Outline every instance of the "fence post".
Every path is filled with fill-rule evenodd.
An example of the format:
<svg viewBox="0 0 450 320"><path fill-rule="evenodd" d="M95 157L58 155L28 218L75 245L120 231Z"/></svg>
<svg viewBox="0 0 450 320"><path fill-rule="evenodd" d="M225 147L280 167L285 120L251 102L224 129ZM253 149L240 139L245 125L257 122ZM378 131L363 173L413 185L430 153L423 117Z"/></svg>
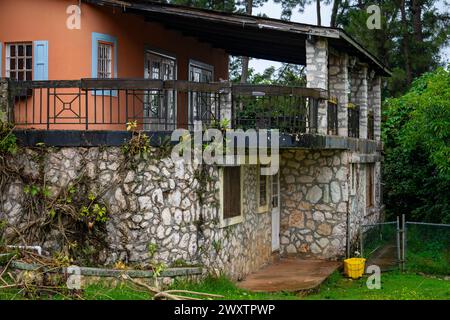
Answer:
<svg viewBox="0 0 450 320"><path fill-rule="evenodd" d="M397 222L396 220L397 228L397 255L398 259L399 269L402 270L402 257L400 237L401 230L400 229L400 219L398 215L397 217Z"/></svg>
<svg viewBox="0 0 450 320"><path fill-rule="evenodd" d="M406 259L406 225L405 214L403 214L402 217L402 271L405 271Z"/></svg>

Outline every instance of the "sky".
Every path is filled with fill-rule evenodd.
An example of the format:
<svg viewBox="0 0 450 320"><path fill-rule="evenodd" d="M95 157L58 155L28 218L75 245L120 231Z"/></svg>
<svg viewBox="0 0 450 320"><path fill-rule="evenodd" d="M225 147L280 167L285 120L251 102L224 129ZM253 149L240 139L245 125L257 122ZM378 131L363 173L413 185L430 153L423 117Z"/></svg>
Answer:
<svg viewBox="0 0 450 320"><path fill-rule="evenodd" d="M310 24L317 24L316 15L316 3L311 4L306 6L303 13L299 13L297 9L293 12L292 21ZM253 10L253 14L256 15L261 13L265 14L269 17L279 19L281 15L281 4L276 4L271 0L264 5L264 6ZM256 72L261 73L266 68L272 66L279 67L281 63L271 61L256 59L250 59L250 67L254 68ZM331 15L332 3L328 5L322 4L321 7L321 13L322 25L329 26ZM444 60L450 63L450 47L448 47L443 50ZM444 3L444 0L439 0L437 6L441 11L450 10Z"/></svg>

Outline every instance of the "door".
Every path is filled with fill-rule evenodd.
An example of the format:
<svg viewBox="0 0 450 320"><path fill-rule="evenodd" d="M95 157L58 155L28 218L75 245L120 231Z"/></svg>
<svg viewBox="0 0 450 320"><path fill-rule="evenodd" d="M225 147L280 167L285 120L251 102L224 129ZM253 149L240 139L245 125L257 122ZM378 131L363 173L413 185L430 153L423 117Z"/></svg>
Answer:
<svg viewBox="0 0 450 320"><path fill-rule="evenodd" d="M191 127L196 121L201 121L206 123L210 123L212 115L215 111L213 106L214 98L210 93L206 92L189 92L189 123ZM213 66L208 65L203 63L191 60L189 66L189 81L196 82L208 83L213 81Z"/></svg>
<svg viewBox="0 0 450 320"><path fill-rule="evenodd" d="M144 130L163 131L172 130L176 128L176 96L174 90L146 90L144 97ZM176 80L176 60L174 58L148 50L145 53L145 78L155 80Z"/></svg>
<svg viewBox="0 0 450 320"><path fill-rule="evenodd" d="M277 251L280 247L280 198L279 177L279 173L275 174L277 175L272 176L272 209L271 213L272 217L272 251Z"/></svg>

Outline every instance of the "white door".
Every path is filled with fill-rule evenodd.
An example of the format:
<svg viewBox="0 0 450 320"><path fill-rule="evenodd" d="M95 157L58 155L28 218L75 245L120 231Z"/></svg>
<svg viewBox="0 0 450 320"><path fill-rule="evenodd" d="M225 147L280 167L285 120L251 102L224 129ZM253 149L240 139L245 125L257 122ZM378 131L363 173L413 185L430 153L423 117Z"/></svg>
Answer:
<svg viewBox="0 0 450 320"><path fill-rule="evenodd" d="M272 219L272 251L279 250L280 244L280 196L279 177L278 173L272 177L272 213L271 211Z"/></svg>

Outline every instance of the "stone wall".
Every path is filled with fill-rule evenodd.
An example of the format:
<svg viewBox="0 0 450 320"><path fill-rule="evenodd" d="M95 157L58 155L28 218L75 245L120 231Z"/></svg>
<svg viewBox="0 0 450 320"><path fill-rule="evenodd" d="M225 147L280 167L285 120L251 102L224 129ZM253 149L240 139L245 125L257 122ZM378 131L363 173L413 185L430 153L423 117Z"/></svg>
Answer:
<svg viewBox="0 0 450 320"><path fill-rule="evenodd" d="M380 162L375 162L375 206L371 208L366 208L366 163L355 162L355 171L357 184L355 196L350 193L350 165L358 156L352 152L343 150L324 150L320 151L306 150L288 150L281 153L281 173L280 177L281 199L281 253L286 254L299 254L318 258L335 259L345 256L347 247L347 221L349 221L349 239L352 250L358 245L357 240L358 234L361 224L373 223L380 220Z"/></svg>
<svg viewBox="0 0 450 320"><path fill-rule="evenodd" d="M95 193L104 193L102 200L108 206L109 218L106 224L108 247L99 254L99 264L110 265L119 260L134 264L146 264L150 262L162 262L169 266L179 260L192 265L202 264L209 268L223 271L235 278L239 278L257 269L269 261L271 254L271 223L270 214L258 214L256 208L256 192L257 166L244 166L244 222L220 229L216 192L207 198L204 206L200 205L197 193L199 182L196 178L192 166L179 162L175 163L169 158L158 160L141 160L134 169L118 170L124 160L121 150L115 147L72 148L51 149L42 161L38 162L39 155L34 151L27 149L13 160L22 167L23 174L31 177L36 176L43 172L46 182L53 194L57 194L60 190L85 173L91 180L90 190ZM12 181L3 195L0 210L0 220L6 219L10 226L21 226L24 222L24 184L19 181ZM27 245L41 245L46 249L57 251L59 233L55 229L43 243L33 243ZM213 180L207 185L206 190L219 190L219 168L210 166L208 174ZM154 256L150 257L149 244L153 244L156 249ZM6 233L12 233L13 229L7 228Z"/></svg>
<svg viewBox="0 0 450 320"><path fill-rule="evenodd" d="M280 178L281 196L281 247L282 253L291 254L308 254L322 258L336 258L345 254L346 234L347 195L348 157L347 151L324 151L292 150L281 153L281 174Z"/></svg>

